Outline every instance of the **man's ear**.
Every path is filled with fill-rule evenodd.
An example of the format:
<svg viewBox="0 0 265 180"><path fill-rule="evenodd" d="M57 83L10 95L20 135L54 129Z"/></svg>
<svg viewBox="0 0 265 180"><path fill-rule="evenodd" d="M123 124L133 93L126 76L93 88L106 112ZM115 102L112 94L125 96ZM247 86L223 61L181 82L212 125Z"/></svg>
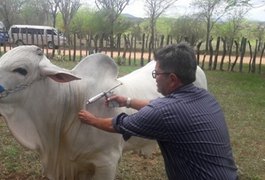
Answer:
<svg viewBox="0 0 265 180"><path fill-rule="evenodd" d="M172 88L175 88L173 89L177 88L182 85L182 83L180 79L176 74L172 73L170 74L169 75L169 76L171 83Z"/></svg>
<svg viewBox="0 0 265 180"><path fill-rule="evenodd" d="M170 72L169 77L172 82L178 81L179 78L173 73L171 73Z"/></svg>

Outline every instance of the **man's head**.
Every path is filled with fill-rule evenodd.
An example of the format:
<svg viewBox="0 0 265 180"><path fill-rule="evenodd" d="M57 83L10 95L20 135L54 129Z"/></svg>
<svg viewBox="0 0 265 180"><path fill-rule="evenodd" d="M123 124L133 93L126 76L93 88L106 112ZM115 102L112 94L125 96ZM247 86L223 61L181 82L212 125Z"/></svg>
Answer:
<svg viewBox="0 0 265 180"><path fill-rule="evenodd" d="M191 47L186 43L181 43L174 45L169 45L160 49L156 50L154 53L154 58L156 62L156 68L153 74L157 81L158 91L164 95L169 94L178 88L183 85L189 84L195 81L197 64L196 63L196 56L194 51L192 47Z"/></svg>

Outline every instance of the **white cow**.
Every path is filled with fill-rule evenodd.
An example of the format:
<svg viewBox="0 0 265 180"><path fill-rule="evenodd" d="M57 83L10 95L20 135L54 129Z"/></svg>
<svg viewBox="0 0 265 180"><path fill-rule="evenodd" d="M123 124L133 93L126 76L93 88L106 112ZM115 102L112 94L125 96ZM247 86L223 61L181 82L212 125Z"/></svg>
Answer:
<svg viewBox="0 0 265 180"><path fill-rule="evenodd" d="M18 141L27 148L37 151L40 155L41 162L43 167L43 175L51 179L82 179L111 180L115 178L116 167L121 156L123 148L128 150L135 149L135 147L153 147L153 143L149 143L150 141L137 138L132 138L124 148L124 142L121 135L113 133L108 133L82 123L78 120L77 114L81 108L85 108L99 116L106 117L113 116L123 111L128 113L132 113L131 109L121 108L109 108L104 105L104 97L92 104L86 105L86 100L97 94L110 88L121 82L124 84L115 90L115 93L132 97L152 99L161 95L157 93L155 82L151 76L151 72L154 68L155 63L153 62L128 75L121 78L117 79L118 70L116 65L112 59L105 55L101 54L90 55L81 61L76 67L71 70L67 70L53 65L43 54L42 50L35 46L19 46L9 51L0 58L0 113L4 118L11 132ZM207 88L206 78L203 72L199 69L197 77L197 81L205 88Z"/></svg>

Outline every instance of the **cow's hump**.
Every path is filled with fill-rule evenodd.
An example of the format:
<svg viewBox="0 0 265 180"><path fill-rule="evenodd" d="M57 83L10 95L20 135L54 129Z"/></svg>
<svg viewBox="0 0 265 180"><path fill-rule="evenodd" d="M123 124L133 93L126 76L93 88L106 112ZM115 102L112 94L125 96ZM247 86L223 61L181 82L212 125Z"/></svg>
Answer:
<svg viewBox="0 0 265 180"><path fill-rule="evenodd" d="M82 77L91 77L100 78L104 79L105 77L112 78L116 79L118 75L118 67L116 63L115 63L113 59L106 55L105 54L97 53L98 54L93 54L86 57L78 64L72 69L73 73L78 75Z"/></svg>

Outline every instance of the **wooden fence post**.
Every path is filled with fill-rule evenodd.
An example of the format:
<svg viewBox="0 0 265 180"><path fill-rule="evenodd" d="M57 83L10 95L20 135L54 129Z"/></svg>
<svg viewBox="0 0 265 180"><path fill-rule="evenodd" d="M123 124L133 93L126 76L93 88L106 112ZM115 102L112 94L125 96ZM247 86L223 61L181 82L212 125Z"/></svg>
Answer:
<svg viewBox="0 0 265 180"><path fill-rule="evenodd" d="M251 72L254 73L256 72L256 56L259 42L260 41L256 40L255 48L253 57L251 67Z"/></svg>
<svg viewBox="0 0 265 180"><path fill-rule="evenodd" d="M83 60L82 59L82 53L83 47L82 49L83 43L82 42L82 38L80 36L79 41L80 46L79 57L80 55L79 61Z"/></svg>
<svg viewBox="0 0 265 180"><path fill-rule="evenodd" d="M122 58L122 63L125 64L126 64L126 55L129 44L129 37L128 40L126 34L123 35L124 41L124 46Z"/></svg>
<svg viewBox="0 0 265 180"><path fill-rule="evenodd" d="M236 41L234 41L236 46L236 57L232 65L231 70L232 71L234 71L234 68L236 64L239 57L239 50L240 52L239 47L239 43Z"/></svg>
<svg viewBox="0 0 265 180"><path fill-rule="evenodd" d="M154 46L154 42L151 40L155 39L152 37L152 34L149 42L148 53L148 62L150 62L151 56L152 51Z"/></svg>
<svg viewBox="0 0 265 180"><path fill-rule="evenodd" d="M58 47L57 46L58 50L58 52L57 50L59 56L61 53L61 48L62 44L59 42L61 42L60 39L60 35L58 33L57 37ZM64 40L63 43L65 43Z"/></svg>
<svg viewBox="0 0 265 180"><path fill-rule="evenodd" d="M248 66L249 64L248 70L249 74L251 71L252 66L251 68L252 65L252 59L253 55L252 51L252 47L249 40L246 42L248 42L249 48L250 58L249 62Z"/></svg>
<svg viewBox="0 0 265 180"><path fill-rule="evenodd" d="M74 45L73 49L74 47L73 57L73 61L76 61L76 41L77 41L76 37L76 33L74 33L74 44L72 45Z"/></svg>
<svg viewBox="0 0 265 180"><path fill-rule="evenodd" d="M161 36L160 48L162 48L164 44L164 35Z"/></svg>
<svg viewBox="0 0 265 180"><path fill-rule="evenodd" d="M229 52L228 56L229 60L227 70L230 71L231 69L231 62L232 62L231 58L233 50L234 38L233 40L232 38L231 43L229 46Z"/></svg>
<svg viewBox="0 0 265 180"><path fill-rule="evenodd" d="M130 67L131 65L131 56L133 48L134 43L133 45L134 41L134 37L132 34L130 40L128 39L130 43L129 46L129 52L128 63ZM129 37L128 36L128 38L129 38Z"/></svg>
<svg viewBox="0 0 265 180"><path fill-rule="evenodd" d="M148 33L146 37L145 40L146 38L145 43L145 48L148 48L150 46L148 45L149 39L149 35Z"/></svg>
<svg viewBox="0 0 265 180"><path fill-rule="evenodd" d="M97 52L98 52L98 43L99 35L97 33L94 38L94 44L95 46L94 51ZM104 34L103 33L103 35L104 35Z"/></svg>
<svg viewBox="0 0 265 180"><path fill-rule="evenodd" d="M105 33L102 33L99 39L99 46L96 50L97 53L99 47L99 49L102 49L104 48L104 42L103 44L104 41Z"/></svg>
<svg viewBox="0 0 265 180"><path fill-rule="evenodd" d="M247 39L244 37L242 37L241 45L240 50L241 50L240 57L239 71L242 72L243 68L243 59L245 54L246 46Z"/></svg>
<svg viewBox="0 0 265 180"><path fill-rule="evenodd" d="M260 57L259 68L259 74L261 74L261 72L262 60L264 53L265 48L265 44L264 42L263 46Z"/></svg>
<svg viewBox="0 0 265 180"><path fill-rule="evenodd" d="M223 71L224 70L223 67L225 57L227 49L226 48L226 42L227 44L226 38L221 38L223 45L223 51L221 60L220 65L220 66L219 70Z"/></svg>
<svg viewBox="0 0 265 180"><path fill-rule="evenodd" d="M136 53L137 39L135 35L134 42L134 65L136 65Z"/></svg>
<svg viewBox="0 0 265 180"><path fill-rule="evenodd" d="M211 37L209 41L209 55L210 53L208 68L210 70L212 70L212 63L213 59L212 61L213 55L213 51L212 42L213 38Z"/></svg>
<svg viewBox="0 0 265 180"><path fill-rule="evenodd" d="M54 38L54 34L52 34L52 45L53 43L52 53L51 57L53 58L55 54L55 45ZM48 47L48 42L47 45Z"/></svg>
<svg viewBox="0 0 265 180"><path fill-rule="evenodd" d="M213 66L213 70L216 70L218 59L219 53L220 41L220 37L218 37L217 40L215 52L214 62Z"/></svg>
<svg viewBox="0 0 265 180"><path fill-rule="evenodd" d="M197 65L200 65L200 49L201 45L203 42L204 41L200 41L197 45L196 47L197 59Z"/></svg>
<svg viewBox="0 0 265 180"><path fill-rule="evenodd" d="M144 53L145 39L145 33L143 33L142 38L142 43L141 56L141 61L140 59L141 63L141 66L145 65L144 64L144 58L143 57Z"/></svg>

